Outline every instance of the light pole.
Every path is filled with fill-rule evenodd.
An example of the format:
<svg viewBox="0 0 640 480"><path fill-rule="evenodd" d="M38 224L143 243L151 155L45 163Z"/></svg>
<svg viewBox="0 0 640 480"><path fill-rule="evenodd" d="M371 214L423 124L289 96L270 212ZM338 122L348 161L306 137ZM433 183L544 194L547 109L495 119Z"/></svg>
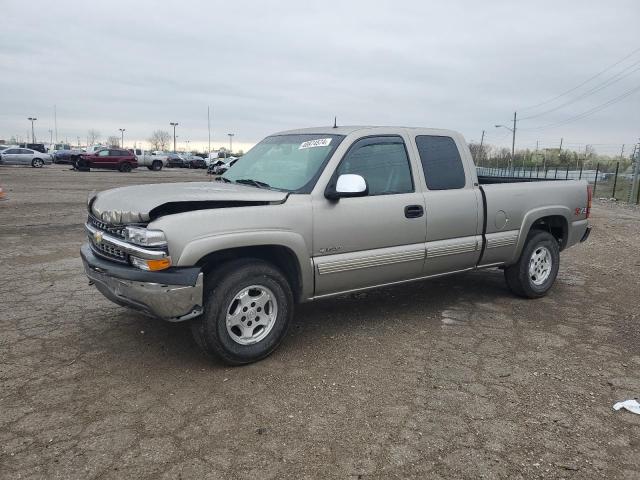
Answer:
<svg viewBox="0 0 640 480"><path fill-rule="evenodd" d="M28 120L31 121L32 133L32 143L35 143L34 123L37 119L38 118L33 117L28 117Z"/></svg>
<svg viewBox="0 0 640 480"><path fill-rule="evenodd" d="M178 122L170 122L170 125L173 126L173 137L174 137L173 141L174 147L173 151L175 154L176 150L176 126L178 126Z"/></svg>
<svg viewBox="0 0 640 480"><path fill-rule="evenodd" d="M124 148L124 133L126 129L122 128L119 129L119 130L121 133L121 148Z"/></svg>
<svg viewBox="0 0 640 480"><path fill-rule="evenodd" d="M229 138L230 142L230 153L232 156L232 142L233 136L236 134L232 133L228 133Z"/></svg>
<svg viewBox="0 0 640 480"><path fill-rule="evenodd" d="M50 146L53 145L53 130L49 129L48 131L50 134Z"/></svg>
<svg viewBox="0 0 640 480"><path fill-rule="evenodd" d="M186 147L186 151L188 154L189 150L189 146L190 140L185 140Z"/></svg>

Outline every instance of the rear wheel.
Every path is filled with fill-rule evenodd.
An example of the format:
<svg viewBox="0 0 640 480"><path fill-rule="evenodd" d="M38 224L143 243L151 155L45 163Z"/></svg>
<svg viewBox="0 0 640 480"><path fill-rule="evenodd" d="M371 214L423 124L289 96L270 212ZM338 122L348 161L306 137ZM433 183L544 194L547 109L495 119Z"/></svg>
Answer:
<svg viewBox="0 0 640 480"><path fill-rule="evenodd" d="M528 298L538 298L546 295L555 282L559 268L559 246L557 240L548 232L540 230L533 230L529 234L520 257L517 263L508 267L504 271L506 282L511 291L517 295Z"/></svg>
<svg viewBox="0 0 640 480"><path fill-rule="evenodd" d="M126 162L121 164L119 170L126 173L129 172L131 172L132 168L130 164Z"/></svg>
<svg viewBox="0 0 640 480"><path fill-rule="evenodd" d="M152 164L151 169L155 171L160 171L162 168L162 162L158 160L156 160L152 162Z"/></svg>
<svg viewBox="0 0 640 480"><path fill-rule="evenodd" d="M286 333L293 313L293 297L290 286L282 273L269 263L256 259L244 259L229 262L210 275L205 293L205 308L203 316L191 322L192 332L197 344L208 353L231 365L241 365L257 361L269 355L279 344Z"/></svg>
<svg viewBox="0 0 640 480"><path fill-rule="evenodd" d="M43 160L39 158L34 158L31 163L33 168L41 168L44 164Z"/></svg>

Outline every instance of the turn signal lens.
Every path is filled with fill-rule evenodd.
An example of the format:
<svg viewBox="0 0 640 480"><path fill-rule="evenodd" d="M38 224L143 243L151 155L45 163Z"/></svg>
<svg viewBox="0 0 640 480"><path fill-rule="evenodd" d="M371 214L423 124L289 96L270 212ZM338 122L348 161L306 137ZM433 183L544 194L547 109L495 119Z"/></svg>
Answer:
<svg viewBox="0 0 640 480"><path fill-rule="evenodd" d="M149 259L144 259L132 256L131 259L133 265L143 270L150 271L157 271L166 269L171 266L171 258L167 257L160 259L151 260Z"/></svg>

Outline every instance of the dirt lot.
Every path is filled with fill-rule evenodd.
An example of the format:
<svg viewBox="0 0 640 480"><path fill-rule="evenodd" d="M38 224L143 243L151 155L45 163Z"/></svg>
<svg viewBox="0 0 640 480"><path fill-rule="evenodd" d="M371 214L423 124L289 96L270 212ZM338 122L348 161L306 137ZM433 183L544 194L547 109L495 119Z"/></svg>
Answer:
<svg viewBox="0 0 640 480"><path fill-rule="evenodd" d="M10 199L0 203L0 478L260 478L640 478L640 416L611 410L614 402L640 396L640 254L640 210L599 202L593 213L594 231L589 242L563 253L558 283L548 297L534 302L515 298L507 291L500 271L485 271L303 305L296 310L295 323L280 349L263 362L242 368L226 368L201 355L185 326L161 323L110 303L86 282L79 257L87 192L125 184L205 179L204 171L73 172L61 165L40 169L0 166L0 182Z"/></svg>

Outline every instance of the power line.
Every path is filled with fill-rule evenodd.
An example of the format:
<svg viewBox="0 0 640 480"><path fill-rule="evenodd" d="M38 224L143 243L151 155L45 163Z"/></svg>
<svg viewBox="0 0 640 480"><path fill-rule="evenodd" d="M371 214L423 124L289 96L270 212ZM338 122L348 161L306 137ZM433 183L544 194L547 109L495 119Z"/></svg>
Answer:
<svg viewBox="0 0 640 480"><path fill-rule="evenodd" d="M520 108L519 111L532 109L540 106L548 104L576 90L620 64L640 51L640 48L637 48L625 57L618 61L601 71L574 87L567 90L552 98L534 105L529 106Z"/></svg>
<svg viewBox="0 0 640 480"><path fill-rule="evenodd" d="M640 66L634 69L625 74L624 73L631 68L640 65L640 60L639 60L607 80L601 83L581 94L551 109L532 115L520 118L520 120L526 120L539 117L558 110L566 106L576 102L613 84L640 70Z"/></svg>
<svg viewBox="0 0 640 480"><path fill-rule="evenodd" d="M536 127L528 128L520 128L523 130L538 130L555 127L567 124L577 120L579 120L597 112L613 104L618 102L640 90L640 86L637 86L610 100L593 108L575 116L556 123Z"/></svg>

